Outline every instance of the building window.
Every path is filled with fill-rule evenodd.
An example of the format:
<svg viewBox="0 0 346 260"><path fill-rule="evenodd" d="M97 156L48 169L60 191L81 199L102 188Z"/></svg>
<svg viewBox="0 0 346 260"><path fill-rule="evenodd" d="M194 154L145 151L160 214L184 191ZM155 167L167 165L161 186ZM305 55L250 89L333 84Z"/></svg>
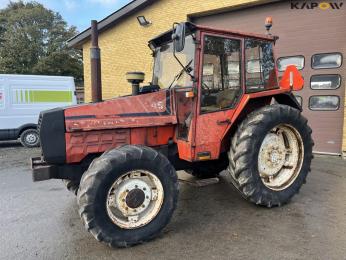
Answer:
<svg viewBox="0 0 346 260"><path fill-rule="evenodd" d="M316 110L333 111L338 110L340 105L340 98L337 96L311 96L309 100L309 108L312 110Z"/></svg>
<svg viewBox="0 0 346 260"><path fill-rule="evenodd" d="M266 89L275 88L278 86L275 68L275 63L273 53L273 46L272 42L270 42L252 39L245 39L246 76L246 92L253 92L260 91Z"/></svg>
<svg viewBox="0 0 346 260"><path fill-rule="evenodd" d="M296 100L297 100L300 105L301 107L303 103L302 97L298 95L295 95Z"/></svg>
<svg viewBox="0 0 346 260"><path fill-rule="evenodd" d="M302 70L304 68L305 64L305 57L301 55L297 55L299 56L282 57L278 58L277 61L278 70L282 72L286 70L286 68L290 65L295 65L298 70Z"/></svg>
<svg viewBox="0 0 346 260"><path fill-rule="evenodd" d="M224 109L232 108L238 100L242 94L241 81L241 56L242 52L240 40L213 36L204 36L203 65L201 91L201 113L217 111Z"/></svg>
<svg viewBox="0 0 346 260"><path fill-rule="evenodd" d="M311 63L313 69L322 69L335 68L339 68L342 64L342 54L340 53L326 53L324 54L316 54L312 56Z"/></svg>
<svg viewBox="0 0 346 260"><path fill-rule="evenodd" d="M310 83L311 89L318 90L331 90L339 88L341 84L341 76L336 74L332 75L332 74L328 75L315 75L311 76Z"/></svg>

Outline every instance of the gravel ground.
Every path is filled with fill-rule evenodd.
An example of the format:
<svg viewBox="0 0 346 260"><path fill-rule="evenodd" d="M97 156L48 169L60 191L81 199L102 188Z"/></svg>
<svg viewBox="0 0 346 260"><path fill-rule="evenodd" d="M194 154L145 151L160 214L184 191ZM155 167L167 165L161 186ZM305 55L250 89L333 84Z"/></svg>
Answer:
<svg viewBox="0 0 346 260"><path fill-rule="evenodd" d="M32 183L29 166L29 157L40 155L39 149L25 149L15 142L0 143L0 259L232 259L346 259L346 162L338 157L315 156L308 182L290 204L280 208L268 209L257 207L248 203L241 198L229 182L228 176L222 175L220 183L201 188L182 183L178 207L171 222L158 239L142 245L126 249L111 249L95 240L84 228L79 219L75 196L66 190L61 181L53 180L37 183ZM182 178L190 178L183 173L179 173Z"/></svg>

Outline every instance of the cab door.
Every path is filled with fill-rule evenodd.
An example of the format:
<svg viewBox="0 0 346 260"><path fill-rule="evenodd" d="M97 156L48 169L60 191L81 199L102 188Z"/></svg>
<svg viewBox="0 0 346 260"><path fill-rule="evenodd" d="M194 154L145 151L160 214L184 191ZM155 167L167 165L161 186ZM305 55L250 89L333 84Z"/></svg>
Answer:
<svg viewBox="0 0 346 260"><path fill-rule="evenodd" d="M202 49L200 55L199 96L196 112L197 114L195 125L195 136L194 160L204 160L217 159L221 150L221 142L226 131L230 126L232 117L235 112L235 108L241 99L243 92L243 77L242 73L243 55L243 39L240 38L202 33L201 35Z"/></svg>

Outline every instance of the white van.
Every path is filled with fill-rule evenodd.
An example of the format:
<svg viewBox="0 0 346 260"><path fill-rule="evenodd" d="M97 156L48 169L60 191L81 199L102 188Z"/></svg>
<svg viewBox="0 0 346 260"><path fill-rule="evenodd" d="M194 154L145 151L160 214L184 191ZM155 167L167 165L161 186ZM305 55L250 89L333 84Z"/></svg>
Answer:
<svg viewBox="0 0 346 260"><path fill-rule="evenodd" d="M27 147L34 147L39 145L39 138L37 128L38 117L41 111L58 107L71 105L76 103L75 86L73 77L51 76L21 75L8 75L0 74L0 140L15 140L19 138L22 144Z"/></svg>

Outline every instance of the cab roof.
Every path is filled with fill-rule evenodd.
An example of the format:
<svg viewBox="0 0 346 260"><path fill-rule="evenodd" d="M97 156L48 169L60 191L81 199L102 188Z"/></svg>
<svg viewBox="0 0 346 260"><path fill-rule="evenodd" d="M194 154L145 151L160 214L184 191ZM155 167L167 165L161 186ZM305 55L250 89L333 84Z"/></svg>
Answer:
<svg viewBox="0 0 346 260"><path fill-rule="evenodd" d="M243 32L234 30L228 30L210 27L197 25L190 22L185 22L186 28L186 34L192 33L198 30L209 33L234 36L245 38L253 38L260 39L268 41L274 41L279 38L277 36L261 34ZM161 34L149 41L149 44L152 43L156 46L158 46L162 44L163 43L169 42L173 39L171 38L173 31L173 29L170 30L165 32Z"/></svg>

